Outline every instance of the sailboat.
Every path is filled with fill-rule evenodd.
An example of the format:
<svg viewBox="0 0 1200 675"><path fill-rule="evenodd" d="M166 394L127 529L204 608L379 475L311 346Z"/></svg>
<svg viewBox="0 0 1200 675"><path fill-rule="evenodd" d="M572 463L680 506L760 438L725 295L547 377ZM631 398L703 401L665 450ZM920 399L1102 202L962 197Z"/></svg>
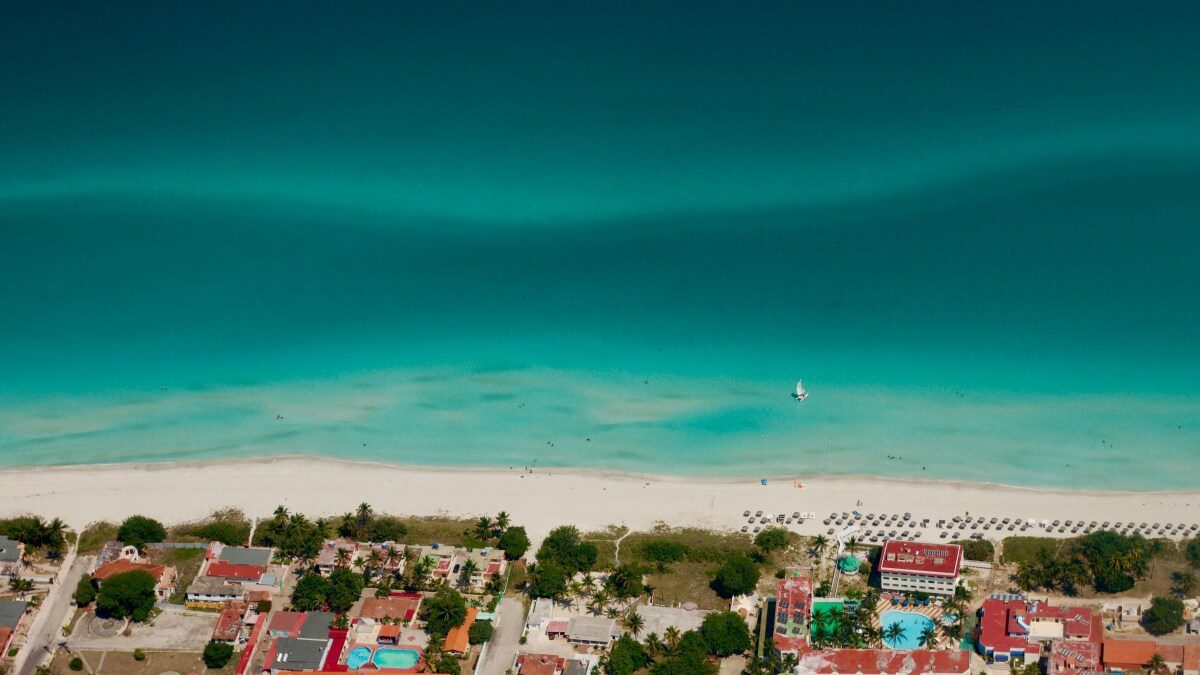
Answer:
<svg viewBox="0 0 1200 675"><path fill-rule="evenodd" d="M798 402L805 400L807 398L808 394L803 385L802 381L798 380L796 384L796 391L794 396Z"/></svg>

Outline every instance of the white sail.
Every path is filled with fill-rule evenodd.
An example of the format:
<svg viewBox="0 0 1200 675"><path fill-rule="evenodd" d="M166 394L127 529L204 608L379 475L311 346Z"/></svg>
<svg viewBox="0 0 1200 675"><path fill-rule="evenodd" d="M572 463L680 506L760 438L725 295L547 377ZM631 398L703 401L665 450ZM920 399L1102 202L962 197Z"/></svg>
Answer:
<svg viewBox="0 0 1200 675"><path fill-rule="evenodd" d="M802 381L798 380L796 384L796 396L798 399L802 399L806 397L807 393L804 388Z"/></svg>

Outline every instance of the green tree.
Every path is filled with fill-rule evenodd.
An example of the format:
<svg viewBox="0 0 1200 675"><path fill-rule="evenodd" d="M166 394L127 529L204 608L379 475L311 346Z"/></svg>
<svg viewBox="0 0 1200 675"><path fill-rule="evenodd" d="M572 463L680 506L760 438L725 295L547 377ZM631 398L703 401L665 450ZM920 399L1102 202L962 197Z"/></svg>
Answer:
<svg viewBox="0 0 1200 675"><path fill-rule="evenodd" d="M605 665L605 672L611 675L629 675L643 668L649 663L649 659L642 645L630 636L626 635L621 637L615 642Z"/></svg>
<svg viewBox="0 0 1200 675"><path fill-rule="evenodd" d="M436 671L438 673L453 675L459 675L461 672L461 666L457 659L452 654L442 654L437 662Z"/></svg>
<svg viewBox="0 0 1200 675"><path fill-rule="evenodd" d="M156 580L151 574L140 570L112 575L103 581L96 598L96 611L100 616L116 618L128 618L136 622L143 622L148 618L156 600L155 592Z"/></svg>
<svg viewBox="0 0 1200 675"><path fill-rule="evenodd" d="M527 591L531 597L560 598L564 596L567 589L568 573L560 564L552 560L544 563L540 562L530 570Z"/></svg>
<svg viewBox="0 0 1200 675"><path fill-rule="evenodd" d="M754 544L764 551L768 552L785 549L788 544L788 533L786 529L781 527L768 527L758 534L754 540Z"/></svg>
<svg viewBox="0 0 1200 675"><path fill-rule="evenodd" d="M531 543L524 527L520 526L514 526L506 529L500 538L497 546L505 552L506 557L510 560L515 560L523 556L530 547Z"/></svg>
<svg viewBox="0 0 1200 675"><path fill-rule="evenodd" d="M1144 664L1144 668L1150 673L1162 673L1168 670L1165 660L1160 653L1155 652L1148 661Z"/></svg>
<svg viewBox="0 0 1200 675"><path fill-rule="evenodd" d="M166 529L159 521L140 515L134 515L124 520L118 531L118 538L125 544L134 546L140 549L144 549L147 543L155 543L164 541L166 537Z"/></svg>
<svg viewBox="0 0 1200 675"><path fill-rule="evenodd" d="M706 616L700 628L700 632L708 647L710 653L723 658L749 649L751 642L749 630L745 620L735 612L728 611L712 612Z"/></svg>
<svg viewBox="0 0 1200 675"><path fill-rule="evenodd" d="M73 596L76 605L80 607L84 607L88 605L95 599L97 593L91 577L84 575L79 582Z"/></svg>
<svg viewBox="0 0 1200 675"><path fill-rule="evenodd" d="M1184 605L1182 601L1176 598L1154 597L1151 602L1151 606L1143 614L1141 620L1142 626L1150 633L1154 635L1163 635L1173 632L1184 624Z"/></svg>
<svg viewBox="0 0 1200 675"><path fill-rule="evenodd" d="M938 638L936 630L933 626L927 626L921 633L919 637L919 644L924 647L931 649L934 649L937 645Z"/></svg>
<svg viewBox="0 0 1200 675"><path fill-rule="evenodd" d="M639 635L644 625L644 619L635 610L631 610L625 617L625 623L631 634L635 637Z"/></svg>
<svg viewBox="0 0 1200 675"><path fill-rule="evenodd" d="M233 645L222 642L211 641L204 648L202 657L205 664L208 668L217 669L223 668L231 660L233 653Z"/></svg>
<svg viewBox="0 0 1200 675"><path fill-rule="evenodd" d="M640 565L625 563L613 570L605 581L604 587L609 592L610 596L620 599L636 598L645 592L645 586L642 580L643 572Z"/></svg>
<svg viewBox="0 0 1200 675"><path fill-rule="evenodd" d="M465 600L461 594L450 588L443 586L438 589L434 596L425 603L426 632L443 637L452 629L462 624L466 617L467 612Z"/></svg>
<svg viewBox="0 0 1200 675"><path fill-rule="evenodd" d="M300 577L293 591L292 598L292 607L299 611L315 611L323 609L326 605L330 587L329 580L315 572L310 572Z"/></svg>
<svg viewBox="0 0 1200 675"><path fill-rule="evenodd" d="M135 648L133 652L133 657L135 661L141 662L146 660L146 656L145 651L140 648Z"/></svg>
<svg viewBox="0 0 1200 675"><path fill-rule="evenodd" d="M748 594L754 591L759 580L760 572L758 567L744 555L734 554L715 572L715 588L722 597L731 597Z"/></svg>
<svg viewBox="0 0 1200 675"><path fill-rule="evenodd" d="M903 625L898 622L893 622L886 627L882 632L882 636L890 645L894 645L905 637L907 632Z"/></svg>
<svg viewBox="0 0 1200 675"><path fill-rule="evenodd" d="M362 576L348 569L337 569L331 573L326 594L326 600L330 610L334 612L341 613L348 611L351 607L361 596L365 583Z"/></svg>
<svg viewBox="0 0 1200 675"><path fill-rule="evenodd" d="M577 528L573 526L567 525L553 529L543 542L537 553L537 559L539 563L554 561L570 574L589 571L595 563L597 558L597 550L594 544L582 541L581 536Z"/></svg>
<svg viewBox="0 0 1200 675"><path fill-rule="evenodd" d="M471 624L468 634L470 644L480 644L490 640L494 631L493 624L489 621L477 621Z"/></svg>
<svg viewBox="0 0 1200 675"><path fill-rule="evenodd" d="M76 672L84 670L84 663L81 657L76 656L71 659L68 664L69 669Z"/></svg>
<svg viewBox="0 0 1200 675"><path fill-rule="evenodd" d="M687 631L683 635L678 644L667 657L656 662L651 668L651 674L656 675L715 675L718 671L717 667L707 659L709 648L701 634L696 631Z"/></svg>
<svg viewBox="0 0 1200 675"><path fill-rule="evenodd" d="M1197 580L1194 573L1186 571L1178 571L1173 573L1172 577L1173 585L1172 592L1178 597L1183 598L1191 596L1196 589L1197 585Z"/></svg>
<svg viewBox="0 0 1200 675"><path fill-rule="evenodd" d="M1191 539L1187 542L1184 548L1185 555L1191 565L1194 567L1200 568L1200 537Z"/></svg>

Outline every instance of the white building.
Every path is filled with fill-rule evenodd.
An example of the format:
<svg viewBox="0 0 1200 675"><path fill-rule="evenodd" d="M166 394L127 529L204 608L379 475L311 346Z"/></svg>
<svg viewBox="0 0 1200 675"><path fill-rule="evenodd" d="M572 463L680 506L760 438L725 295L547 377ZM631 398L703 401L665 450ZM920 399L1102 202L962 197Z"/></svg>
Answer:
<svg viewBox="0 0 1200 675"><path fill-rule="evenodd" d="M962 556L962 546L951 544L892 541L886 541L881 552L878 565L882 590L903 593L923 592L933 595L952 596L958 583Z"/></svg>

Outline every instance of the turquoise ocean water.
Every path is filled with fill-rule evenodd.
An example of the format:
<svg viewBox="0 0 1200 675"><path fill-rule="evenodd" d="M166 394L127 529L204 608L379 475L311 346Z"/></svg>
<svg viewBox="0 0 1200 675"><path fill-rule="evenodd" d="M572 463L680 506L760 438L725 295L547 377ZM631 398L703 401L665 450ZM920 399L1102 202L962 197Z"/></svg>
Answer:
<svg viewBox="0 0 1200 675"><path fill-rule="evenodd" d="M1200 105L1200 4L1142 8L1129 3L901 4L707 3L290 3L287 8L216 2L196 5L10 7L0 26L0 329L0 466L212 458L302 453L430 465L563 466L700 476L863 474L1074 487L1195 488L1200 457ZM802 376L813 395L800 406L788 394Z"/></svg>

